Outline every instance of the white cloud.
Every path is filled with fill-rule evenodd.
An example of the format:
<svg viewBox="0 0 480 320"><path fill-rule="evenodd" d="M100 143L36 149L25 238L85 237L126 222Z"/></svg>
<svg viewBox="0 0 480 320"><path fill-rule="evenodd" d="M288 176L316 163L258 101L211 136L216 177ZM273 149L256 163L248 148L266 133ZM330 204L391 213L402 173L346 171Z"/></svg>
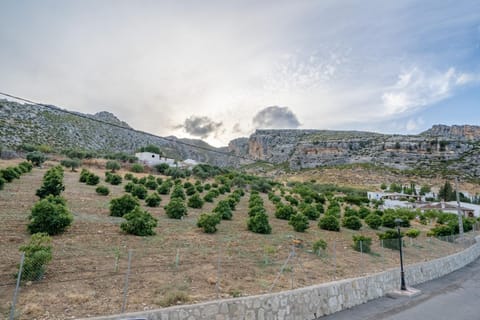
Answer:
<svg viewBox="0 0 480 320"><path fill-rule="evenodd" d="M474 76L467 73L459 73L452 67L444 72L435 71L427 72L417 67L415 67L403 72L398 77L397 82L392 86L387 88L382 95L382 100L384 109L383 113L386 117L416 111L451 96L454 91L458 87L468 84L474 80Z"/></svg>
<svg viewBox="0 0 480 320"><path fill-rule="evenodd" d="M416 119L413 118L408 120L405 126L405 129L409 132L415 132L419 130L424 124L425 123L423 119L423 118L420 117Z"/></svg>

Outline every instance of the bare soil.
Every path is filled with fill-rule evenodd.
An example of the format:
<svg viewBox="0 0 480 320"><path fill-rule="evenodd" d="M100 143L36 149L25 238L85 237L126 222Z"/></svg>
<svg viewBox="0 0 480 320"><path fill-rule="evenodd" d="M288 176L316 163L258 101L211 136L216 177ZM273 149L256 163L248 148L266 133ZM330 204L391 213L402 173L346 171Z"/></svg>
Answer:
<svg viewBox="0 0 480 320"><path fill-rule="evenodd" d="M75 220L66 233L53 237L53 258L42 281L24 283L21 288L16 310L18 319L68 319L121 312L130 251L131 269L128 280L126 311L153 309L179 303L192 303L220 298L251 295L294 288L372 273L398 266L398 251L382 248L374 231L365 226L358 232L344 229L340 232L321 231L313 220L306 233L294 232L288 222L274 218L274 206L265 195L264 200L273 230L271 235L260 235L248 231L246 225L249 193L242 198L231 221L222 221L216 234L204 234L195 224L200 213L211 211L221 196L212 203L206 203L202 209L189 209L187 218L180 220L168 219L163 208L169 201L169 196L162 195L161 207L155 208L143 207L159 220L155 237L138 237L121 233L119 225L123 219L109 216L109 200L124 194L125 180L120 186L112 186L104 182L105 171L100 164L88 168L101 177L101 184L109 186L111 193L108 197L97 195L94 187L79 183L79 172L65 171L65 190L63 194ZM8 315L15 286L13 274L17 271L20 255L18 248L28 241L27 220L31 207L39 199L34 195L47 168L57 163L49 162L5 186L0 193L0 250L2 257L0 268L0 315ZM462 249L459 245L425 237L425 232L419 238L407 243L405 250L405 260L407 264L423 261L446 255ZM372 254L362 254L352 249L352 237L355 233L373 237ZM327 240L328 248L320 256L312 253L312 243L319 239ZM11 161L1 161L0 168L15 164ZM292 247L294 238L303 242L299 247ZM351 178L337 176L335 181L346 182ZM425 231L431 227L415 224L416 228ZM315 179L326 176L324 171ZM285 264L290 254L289 264Z"/></svg>

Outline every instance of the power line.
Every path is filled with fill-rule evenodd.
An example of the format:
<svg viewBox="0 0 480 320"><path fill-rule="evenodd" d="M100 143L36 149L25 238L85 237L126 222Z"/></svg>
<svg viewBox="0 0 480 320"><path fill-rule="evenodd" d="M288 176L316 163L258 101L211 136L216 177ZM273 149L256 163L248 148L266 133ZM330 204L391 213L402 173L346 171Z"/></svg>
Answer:
<svg viewBox="0 0 480 320"><path fill-rule="evenodd" d="M0 92L0 96L1 95L28 103L32 105L35 105L44 107L54 111L61 112L79 117L88 120L97 122L105 125L109 125L121 129L131 131L137 133L144 134L149 136L167 141L173 143L179 144L193 148L219 154L226 156L231 157L257 162L259 160L251 159L251 158L233 154L205 147L199 146L186 142L156 135L154 134L139 130L122 126L117 124L90 117L79 113L59 108L54 106L36 102L31 100L10 94L4 92Z"/></svg>

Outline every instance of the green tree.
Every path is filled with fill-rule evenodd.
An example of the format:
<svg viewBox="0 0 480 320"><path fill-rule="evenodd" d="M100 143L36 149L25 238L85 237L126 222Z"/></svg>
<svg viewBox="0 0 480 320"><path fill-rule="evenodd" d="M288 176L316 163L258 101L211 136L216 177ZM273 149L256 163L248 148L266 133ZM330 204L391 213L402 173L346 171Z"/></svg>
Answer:
<svg viewBox="0 0 480 320"><path fill-rule="evenodd" d="M382 218L378 215L374 213L370 213L365 219L365 223L371 228L377 230L382 224Z"/></svg>
<svg viewBox="0 0 480 320"><path fill-rule="evenodd" d="M121 166L119 162L114 160L109 160L111 161L107 161L106 165L106 169L111 170L112 173L114 173L117 171L115 170L120 170Z"/></svg>
<svg viewBox="0 0 480 320"><path fill-rule="evenodd" d="M33 165L38 166L39 166L47 160L47 157L43 153L36 151L32 151L34 152L29 152L26 157L27 161L33 162L32 163Z"/></svg>
<svg viewBox="0 0 480 320"><path fill-rule="evenodd" d="M198 193L193 194L188 200L188 204L187 202L188 207L199 209L203 207L204 201Z"/></svg>
<svg viewBox="0 0 480 320"><path fill-rule="evenodd" d="M20 251L25 253L25 258L22 271L22 281L36 281L41 280L45 272L46 265L52 260L52 251L51 238L45 233L36 233L32 235L32 236L28 244L22 245L19 249Z"/></svg>
<svg viewBox="0 0 480 320"><path fill-rule="evenodd" d="M291 215L289 221L289 225L291 225L296 232L304 232L308 227L309 229L309 223L308 219L304 214L300 213L296 213L296 214Z"/></svg>
<svg viewBox="0 0 480 320"><path fill-rule="evenodd" d="M63 183L64 172L62 166L56 166L49 169L45 174L43 178L43 185L36 191L36 195L41 198L45 198L49 195L59 196L63 190L64 191L65 187Z"/></svg>
<svg viewBox="0 0 480 320"><path fill-rule="evenodd" d="M64 204L64 200L54 196L50 196L40 200L34 205L28 218L29 220L28 229L31 234L41 232L53 235L63 233L73 221L73 215L68 210Z"/></svg>
<svg viewBox="0 0 480 320"><path fill-rule="evenodd" d="M456 193L451 184L447 181L445 181L445 184L440 188L439 193L439 198L440 198L447 202L448 201L452 201L456 200Z"/></svg>
<svg viewBox="0 0 480 320"><path fill-rule="evenodd" d="M356 216L347 216L349 217L344 217L342 221L342 225L347 228L353 230L359 230L362 226L362 224L360 218Z"/></svg>
<svg viewBox="0 0 480 320"><path fill-rule="evenodd" d="M220 223L221 219L219 215L217 214L211 213L213 214L202 213L199 217L197 222L197 226L201 228L202 228L205 233L215 233L217 230L216 226Z"/></svg>
<svg viewBox="0 0 480 320"><path fill-rule="evenodd" d="M248 218L247 224L248 230L249 230L255 233L266 234L270 234L272 230L272 229L268 221L268 216L264 213L259 213L255 215Z"/></svg>
<svg viewBox="0 0 480 320"><path fill-rule="evenodd" d="M187 215L187 208L183 200L179 198L173 198L165 207L165 211L167 215L169 218L180 219Z"/></svg>
<svg viewBox="0 0 480 320"><path fill-rule="evenodd" d="M147 196L145 200L147 206L152 207L157 207L159 206L162 199L161 198L158 194L159 193L154 192L153 193Z"/></svg>
<svg viewBox="0 0 480 320"><path fill-rule="evenodd" d="M126 214L133 210L136 207L140 205L137 199L131 195L130 194L126 194L118 198L115 198L110 201L110 214L111 216L122 217Z"/></svg>
<svg viewBox="0 0 480 320"><path fill-rule="evenodd" d="M340 223L338 219L335 216L331 215L326 215L321 218L320 219L318 225L320 229L332 231L340 231Z"/></svg>
<svg viewBox="0 0 480 320"><path fill-rule="evenodd" d="M135 207L135 208L123 217L127 220L121 224L121 228L124 232L135 235L140 236L150 236L155 235L154 229L157 225L158 220L151 215L150 213L144 210L139 207Z"/></svg>
<svg viewBox="0 0 480 320"><path fill-rule="evenodd" d="M61 160L61 165L62 165L67 168L71 168L71 171L74 172L76 168L80 167L81 163L79 159L63 159L65 160Z"/></svg>

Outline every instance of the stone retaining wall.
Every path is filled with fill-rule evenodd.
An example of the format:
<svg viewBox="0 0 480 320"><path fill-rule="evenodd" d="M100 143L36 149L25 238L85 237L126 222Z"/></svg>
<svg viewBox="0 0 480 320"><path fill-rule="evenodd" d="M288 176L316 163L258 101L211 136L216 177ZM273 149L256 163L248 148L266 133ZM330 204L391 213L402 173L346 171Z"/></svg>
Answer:
<svg viewBox="0 0 480 320"><path fill-rule="evenodd" d="M383 272L364 277L348 279L316 285L294 290L262 295L212 301L200 304L179 306L141 312L92 318L90 320L116 320L137 319L160 320L190 320L201 319L232 320L249 319L268 320L272 319L299 320L313 319L349 308L383 296L387 293L400 287L400 278L399 267ZM480 237L476 237L476 243L463 251L452 255L430 261L407 266L405 270L406 283L411 286L443 276L460 268L472 262L480 256Z"/></svg>

